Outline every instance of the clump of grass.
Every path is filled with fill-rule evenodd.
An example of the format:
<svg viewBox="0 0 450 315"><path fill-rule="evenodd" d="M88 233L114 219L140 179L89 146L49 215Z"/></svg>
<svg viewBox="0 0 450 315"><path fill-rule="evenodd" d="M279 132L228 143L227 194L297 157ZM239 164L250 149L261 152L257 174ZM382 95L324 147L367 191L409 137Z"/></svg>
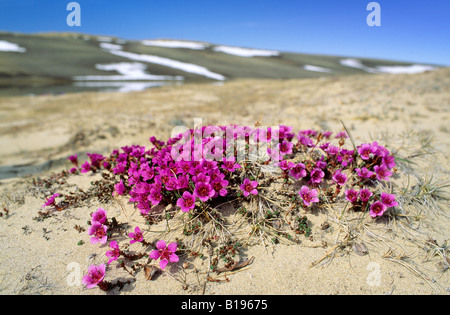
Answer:
<svg viewBox="0 0 450 315"><path fill-rule="evenodd" d="M433 176L427 176L421 177L416 174L413 178L414 178L416 184L412 184L409 175L407 185L401 189L401 194L399 195L399 199L403 205L406 205L416 209L416 216L420 217L429 210L436 214L441 214L445 215L445 212L442 212L441 204L443 202L447 203L449 200L448 193L446 188L450 187L450 183L442 180L433 179Z"/></svg>
<svg viewBox="0 0 450 315"><path fill-rule="evenodd" d="M397 167L403 175L403 181L401 185L396 184L389 189L397 190L397 198L401 206L396 208L397 213L404 214L407 208L410 210L415 209L418 219L423 214L430 211L436 214L447 215L442 211L442 205L448 202L450 182L441 176L445 173L439 160L441 153L437 148L433 134L431 132L420 130L409 130L398 135L386 133L381 135L381 139L385 140L390 142L390 146L396 157Z"/></svg>
<svg viewBox="0 0 450 315"><path fill-rule="evenodd" d="M420 164L420 158L425 158L430 157L437 153L436 147L434 144L435 139L433 134L431 132L423 130L417 130L411 129L398 134L400 135L395 136L387 132L381 134L380 138L388 143L388 147L394 147L393 152L396 157L397 166L401 169L403 173L410 174L416 172L418 167Z"/></svg>

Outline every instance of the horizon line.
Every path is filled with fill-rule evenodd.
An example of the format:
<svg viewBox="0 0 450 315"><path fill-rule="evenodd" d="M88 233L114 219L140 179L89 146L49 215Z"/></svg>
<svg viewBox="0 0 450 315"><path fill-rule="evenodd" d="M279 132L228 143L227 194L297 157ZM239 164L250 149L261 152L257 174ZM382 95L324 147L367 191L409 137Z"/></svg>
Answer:
<svg viewBox="0 0 450 315"><path fill-rule="evenodd" d="M418 64L427 65L446 68L450 67L450 64L442 64L430 62L424 62L415 60L395 59L388 59L384 57L374 56L348 55L331 53L315 52L309 52L293 50L286 50L271 48L253 47L222 43L216 43L208 41L196 39L176 38L167 38L163 37L155 38L143 38L139 39L135 38L130 38L107 34L103 34L85 33L77 31L36 31L32 32L14 31L4 30L0 29L0 34L36 35L57 34L70 34L97 37L110 37L112 38L130 41L161 40L173 40L190 42L207 43L214 46L221 46L219 45L252 49L268 50L268 49L277 51L281 53L290 53L297 54L321 56L336 57L353 58L357 59L360 58L372 60L380 60L403 63Z"/></svg>

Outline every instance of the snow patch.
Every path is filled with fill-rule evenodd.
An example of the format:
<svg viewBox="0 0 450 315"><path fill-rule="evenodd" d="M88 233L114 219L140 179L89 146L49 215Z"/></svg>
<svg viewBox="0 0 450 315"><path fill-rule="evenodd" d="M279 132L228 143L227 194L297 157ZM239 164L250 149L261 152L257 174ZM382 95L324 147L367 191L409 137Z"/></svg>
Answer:
<svg viewBox="0 0 450 315"><path fill-rule="evenodd" d="M150 46L154 46L172 48L184 48L198 50L202 50L209 46L210 45L206 43L194 42L185 41L165 40L145 40L141 41L142 46L143 45Z"/></svg>
<svg viewBox="0 0 450 315"><path fill-rule="evenodd" d="M103 43L105 42L101 43L100 42L100 47L107 50L121 50L122 48L122 46L117 44L107 43Z"/></svg>
<svg viewBox="0 0 450 315"><path fill-rule="evenodd" d="M132 63L121 62L123 63L107 64L97 64L96 69L104 71L115 71L119 73L119 75L109 75L105 76L99 75L79 76L75 76L73 80L82 81L119 81L142 80L152 80L156 81L167 80L183 80L183 77L179 76L171 76L155 75L151 75L145 72L148 67L144 64L136 62Z"/></svg>
<svg viewBox="0 0 450 315"><path fill-rule="evenodd" d="M344 59L340 61L341 65L356 68L372 73L378 73L401 74L410 74L423 73L423 72L436 70L436 67L431 66L416 64L405 66L378 66L375 68L368 67L362 64L363 63L359 60L351 58L347 58L349 59Z"/></svg>
<svg viewBox="0 0 450 315"><path fill-rule="evenodd" d="M0 51L7 52L18 52L22 53L26 52L26 49L22 47L21 47L17 44L2 40L0 40Z"/></svg>
<svg viewBox="0 0 450 315"><path fill-rule="evenodd" d="M376 73L378 72L377 70L366 66L362 64L363 63L359 60L351 58L346 59L340 60L340 64L345 66L355 68L360 69L364 71L372 73Z"/></svg>
<svg viewBox="0 0 450 315"><path fill-rule="evenodd" d="M436 70L436 68L432 66L423 65L417 64L413 64L415 65L405 66L377 66L377 70L384 73L397 74L410 74L423 73L423 72Z"/></svg>
<svg viewBox="0 0 450 315"><path fill-rule="evenodd" d="M168 67L203 76L218 80L225 80L225 76L210 71L204 67L193 64L186 63L171 59L152 55L139 54L117 50L110 50L110 53L119 56L133 60L162 65Z"/></svg>
<svg viewBox="0 0 450 315"><path fill-rule="evenodd" d="M217 52L221 52L225 53L242 57L267 57L278 56L279 52L278 51L268 50L252 49L239 47L225 46L216 46L213 50Z"/></svg>
<svg viewBox="0 0 450 315"><path fill-rule="evenodd" d="M221 81L225 80L225 76L209 71L207 68L193 64L186 63L162 57L122 51L123 46L109 42L103 42L99 44L101 48L107 50L109 53L132 60L156 64L204 76ZM105 65L98 64L95 68L105 71L116 71L121 75L103 76L94 75L90 76L78 76L74 77L74 80L101 81L110 80L114 81L127 80L183 80L183 76L161 76L146 74L146 65L138 62L132 63L121 63Z"/></svg>
<svg viewBox="0 0 450 315"><path fill-rule="evenodd" d="M304 68L305 70L310 71L317 72L328 73L332 73L332 70L331 70L327 68L311 65L305 65Z"/></svg>

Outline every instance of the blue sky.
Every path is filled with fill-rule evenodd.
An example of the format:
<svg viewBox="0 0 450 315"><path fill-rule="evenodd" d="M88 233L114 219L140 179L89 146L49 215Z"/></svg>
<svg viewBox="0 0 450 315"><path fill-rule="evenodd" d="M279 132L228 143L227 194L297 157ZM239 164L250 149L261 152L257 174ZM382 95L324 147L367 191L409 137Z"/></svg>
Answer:
<svg viewBox="0 0 450 315"><path fill-rule="evenodd" d="M365 21L369 12L366 8L370 0L231 0L224 1L210 0L77 0L81 7L81 27L69 27L66 23L66 17L70 12L65 9L70 0L0 0L0 30L30 33L50 31L70 31L101 35L111 35L129 39L139 39L168 38L207 41L212 43L295 52L375 58L450 65L450 0L377 0L381 8L381 26L369 27Z"/></svg>

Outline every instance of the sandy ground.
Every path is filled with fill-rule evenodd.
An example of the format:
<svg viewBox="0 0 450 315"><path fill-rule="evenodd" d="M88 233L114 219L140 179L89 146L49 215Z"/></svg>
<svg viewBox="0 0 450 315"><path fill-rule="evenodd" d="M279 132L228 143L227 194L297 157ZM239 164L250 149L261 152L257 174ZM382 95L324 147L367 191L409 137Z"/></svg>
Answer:
<svg viewBox="0 0 450 315"><path fill-rule="evenodd" d="M78 225L87 229L89 214L101 205L121 222L140 223L135 210L124 201L103 204L95 200L86 205L56 213L45 220L36 219L49 189L33 184L33 178L41 178L70 167L67 156L77 153L83 159L86 152L107 154L120 146L133 144L148 145L149 136L167 139L176 125L194 127L194 118L200 118L203 125L230 124L253 125L258 122L265 127L280 124L291 126L296 130L313 129L342 130L342 121L348 127L356 141L378 141L403 157L411 158L415 163L400 171L394 187L397 191L412 189L432 178L434 185L441 185L440 196L448 194L450 139L450 68L414 75L382 75L304 80L244 80L215 85L196 84L173 87L163 87L135 93L84 93L53 96L31 96L0 99L0 206L7 209L0 218L0 294L105 294L98 289L87 290L79 282L89 265L104 263L106 247L90 245L87 232L78 232L74 227ZM357 226L353 219L337 220L342 209L312 214L313 232L311 239L303 238L299 244L282 243L263 247L261 242L247 248L242 257L256 257L250 266L228 275L214 276L217 281L206 281L209 260L200 258L183 269L181 261L169 268L155 280L147 281L143 271L137 273L135 282L111 294L196 294L222 295L245 294L450 294L450 287L446 245L449 238L450 209L448 201L429 192L427 200L420 205L412 205L406 218L371 220ZM79 175L68 178L65 189L87 188L96 176ZM352 246L341 246L344 235L355 231L355 243L364 243L369 252L360 256ZM132 279L130 275L113 264L107 279ZM328 221L331 227L322 231L320 224ZM146 230L145 236L152 240L157 236Z"/></svg>

